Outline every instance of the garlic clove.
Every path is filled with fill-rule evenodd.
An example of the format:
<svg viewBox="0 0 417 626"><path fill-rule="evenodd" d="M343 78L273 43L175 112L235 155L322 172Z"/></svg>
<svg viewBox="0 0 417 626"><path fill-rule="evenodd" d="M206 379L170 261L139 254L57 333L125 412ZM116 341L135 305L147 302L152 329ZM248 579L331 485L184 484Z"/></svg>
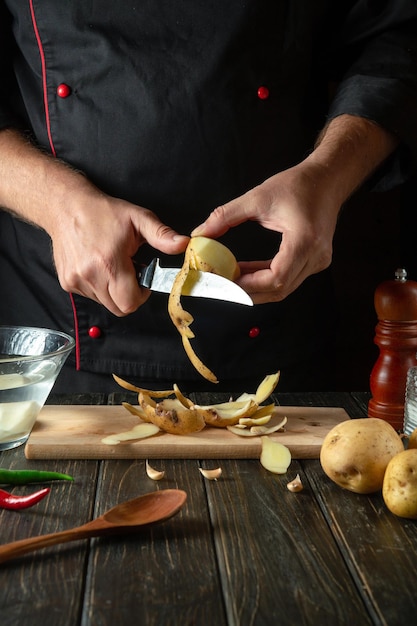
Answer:
<svg viewBox="0 0 417 626"><path fill-rule="evenodd" d="M220 477L222 473L222 469L219 467L220 468L210 469L206 469L199 467L200 472L206 479L211 480L216 480Z"/></svg>
<svg viewBox="0 0 417 626"><path fill-rule="evenodd" d="M303 487L300 476L301 475L297 474L294 480L290 481L287 485L287 489L292 492L299 492L303 490Z"/></svg>
<svg viewBox="0 0 417 626"><path fill-rule="evenodd" d="M164 478L165 474L165 471L159 471L152 467L150 465L148 460L146 460L146 472L149 478L153 480L158 481Z"/></svg>

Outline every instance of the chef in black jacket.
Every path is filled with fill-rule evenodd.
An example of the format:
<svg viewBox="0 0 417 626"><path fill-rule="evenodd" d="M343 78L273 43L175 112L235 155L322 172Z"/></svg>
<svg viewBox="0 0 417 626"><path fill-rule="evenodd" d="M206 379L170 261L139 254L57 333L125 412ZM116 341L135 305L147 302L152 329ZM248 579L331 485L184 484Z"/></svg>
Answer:
<svg viewBox="0 0 417 626"><path fill-rule="evenodd" d="M332 330L336 319L329 273L333 236L340 207L364 181L387 188L407 178L416 152L417 71L416 62L417 7L415 1L258 0L143 2L6 0L0 4L1 87L0 108L0 243L0 323L47 326L74 334L77 345L57 384L56 391L96 391L113 389L112 372L142 385L176 382L186 390L209 387L190 364L167 312L167 296L140 290L135 277L136 267L158 255L163 265L179 266L191 231L224 241L242 264L240 283L254 298L254 308L193 298L186 306L195 316L193 345L200 358L215 372L225 389L252 391L264 375L281 368L280 390L329 387L332 364Z"/></svg>

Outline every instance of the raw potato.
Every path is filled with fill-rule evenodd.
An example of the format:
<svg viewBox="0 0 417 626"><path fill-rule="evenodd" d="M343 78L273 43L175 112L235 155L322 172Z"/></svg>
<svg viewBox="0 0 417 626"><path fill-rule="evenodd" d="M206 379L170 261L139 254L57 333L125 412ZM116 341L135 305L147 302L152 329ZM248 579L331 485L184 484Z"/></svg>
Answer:
<svg viewBox="0 0 417 626"><path fill-rule="evenodd" d="M417 519L417 448L413 448L403 451L393 457L388 464L384 476L382 493L385 504L392 513L402 518Z"/></svg>
<svg viewBox="0 0 417 626"><path fill-rule="evenodd" d="M411 434L408 440L408 448L411 449L417 448L417 429L415 429Z"/></svg>
<svg viewBox="0 0 417 626"><path fill-rule="evenodd" d="M281 474L285 474L291 462L291 454L289 449L284 445L274 441L266 436L262 436L261 439L262 447L260 461L263 467L272 473Z"/></svg>
<svg viewBox="0 0 417 626"><path fill-rule="evenodd" d="M193 321L193 316L182 308L181 298L190 270L197 270L214 273L233 281L239 276L240 270L235 257L229 249L218 241L203 237L195 237L190 239L189 243L185 252L184 263L175 280L168 301L168 312L182 339L183 345L189 359L198 372L206 379L214 383L218 382L216 375L208 368L204 364L194 351L189 340L195 337L190 327Z"/></svg>
<svg viewBox="0 0 417 626"><path fill-rule="evenodd" d="M389 423L379 418L363 418L347 420L334 427L326 436L321 447L320 460L323 469L329 478L341 487L357 493L366 494L378 491L382 488L385 470L392 457L404 450L401 438Z"/></svg>

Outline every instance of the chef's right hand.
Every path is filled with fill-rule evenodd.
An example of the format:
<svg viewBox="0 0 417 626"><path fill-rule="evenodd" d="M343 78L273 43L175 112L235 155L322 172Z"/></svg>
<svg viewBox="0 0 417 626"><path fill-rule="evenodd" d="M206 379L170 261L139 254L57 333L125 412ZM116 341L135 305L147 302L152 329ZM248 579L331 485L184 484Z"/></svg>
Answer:
<svg viewBox="0 0 417 626"><path fill-rule="evenodd" d="M150 294L148 290L140 288L132 258L142 244L146 242L156 249L167 254L178 254L183 252L187 245L189 238L179 234L161 222L155 214L148 210L125 201L102 194L93 188L77 200L76 209L72 200L69 210L63 210L48 229L53 245L53 254L58 278L64 290L82 295L100 303L117 316L124 316L134 311L146 301Z"/></svg>
<svg viewBox="0 0 417 626"><path fill-rule="evenodd" d="M113 198L101 192L81 173L59 160L48 155L29 142L19 131L12 129L0 130L0 206L14 215L45 230L52 239L53 255L59 282L65 290L85 296L99 302L117 316L124 316L136 310L151 295L148 290L140 288L132 258L143 243L148 242L153 248L167 254L179 254L185 250L190 237L180 235L164 224L150 211L120 199Z"/></svg>

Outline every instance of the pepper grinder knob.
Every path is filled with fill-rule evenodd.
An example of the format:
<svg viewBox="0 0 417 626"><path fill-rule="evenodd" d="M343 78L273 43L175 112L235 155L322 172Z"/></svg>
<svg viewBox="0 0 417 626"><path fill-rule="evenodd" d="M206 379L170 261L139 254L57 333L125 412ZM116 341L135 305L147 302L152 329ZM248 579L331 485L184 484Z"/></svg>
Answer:
<svg viewBox="0 0 417 626"><path fill-rule="evenodd" d="M372 396L368 405L368 416L380 418L386 420L397 430L402 430L403 424L406 382L408 369L413 366L417 365L417 282L407 279L406 269L400 268L395 271L395 279L382 282L376 289L374 297L374 304L378 320L376 328L374 341L379 348L379 356L372 370L370 377L370 388Z"/></svg>

